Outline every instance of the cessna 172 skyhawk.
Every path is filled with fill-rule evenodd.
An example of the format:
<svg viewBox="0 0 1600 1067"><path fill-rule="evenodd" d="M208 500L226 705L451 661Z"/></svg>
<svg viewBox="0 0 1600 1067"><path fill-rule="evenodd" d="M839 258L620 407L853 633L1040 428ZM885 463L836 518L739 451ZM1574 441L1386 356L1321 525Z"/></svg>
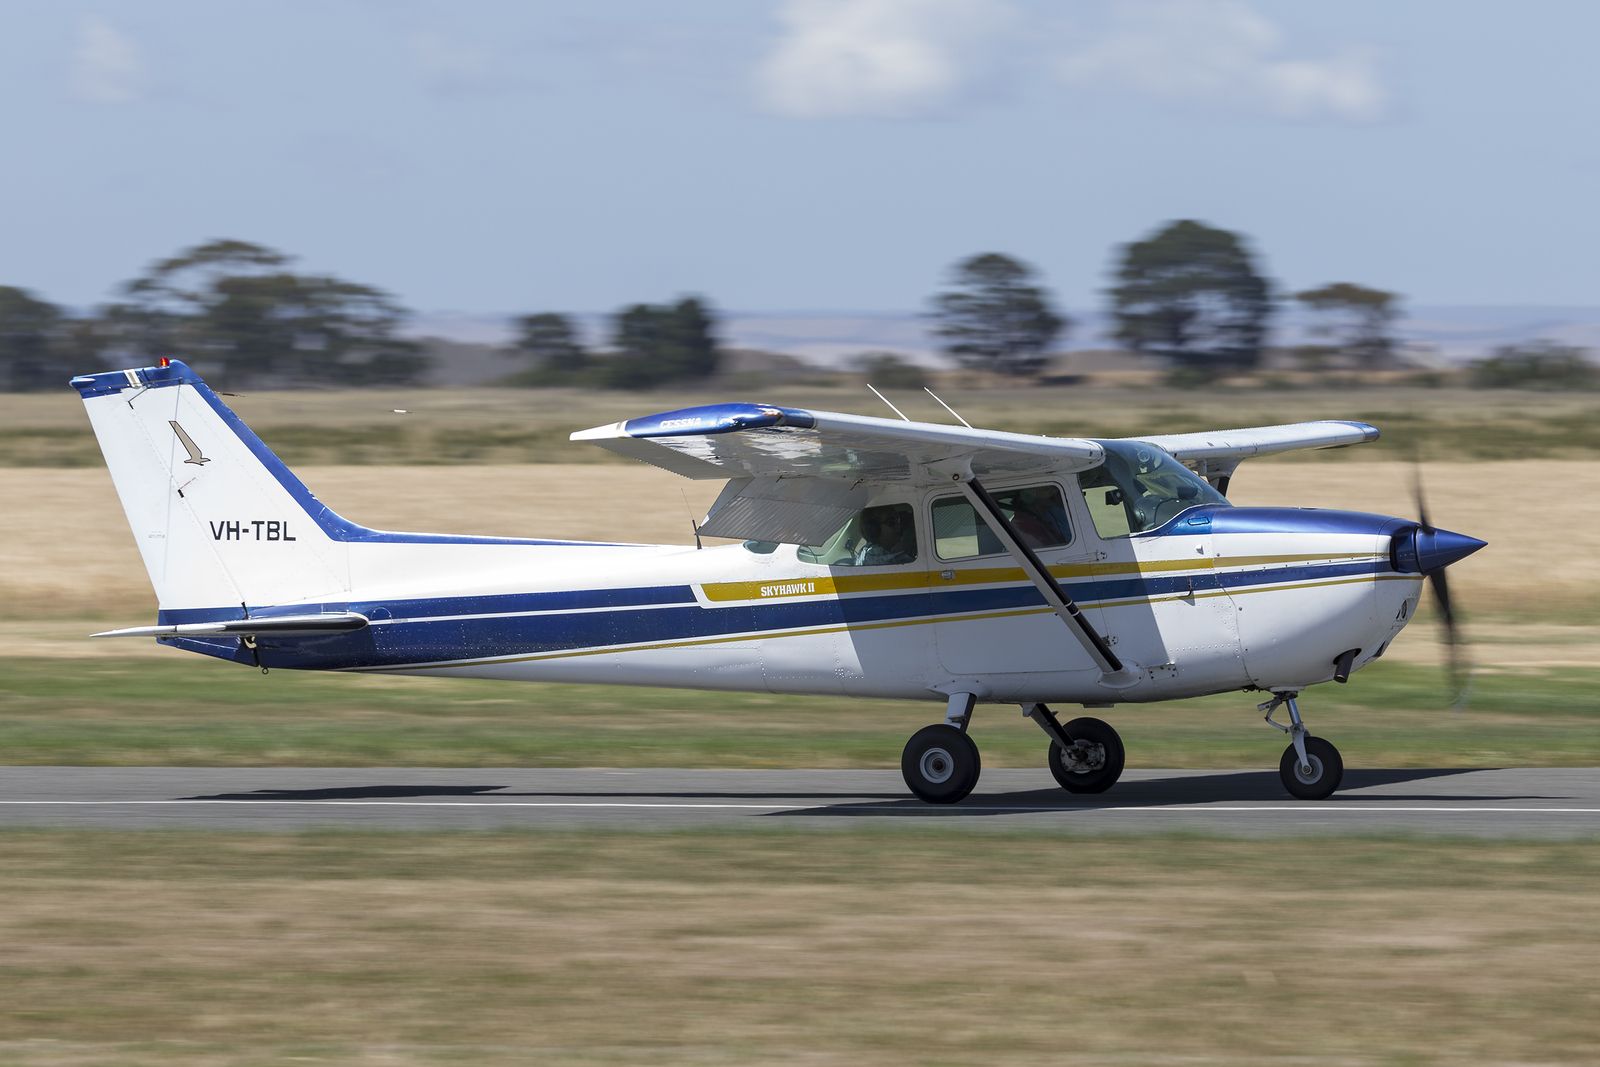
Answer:
<svg viewBox="0 0 1600 1067"><path fill-rule="evenodd" d="M1069 792L1100 793L1118 780L1125 759L1118 733L1097 717L1060 722L1049 703L1099 708L1238 690L1265 691L1267 720L1290 735L1279 769L1291 795L1326 798L1339 785L1343 765L1335 746L1306 732L1295 698L1307 685L1346 678L1381 655L1414 614L1425 576L1432 578L1449 619L1442 570L1484 542L1407 519L1316 509L1232 507L1224 494L1243 458L1373 441L1379 432L1366 424L1334 421L1120 440L1065 439L744 403L689 408L581 431L571 436L688 477L727 480L699 532L744 543L707 548L379 532L344 519L322 504L187 365L162 359L161 365L75 378L159 600L158 625L111 631L254 666L940 700L945 720L916 732L902 754L905 782L924 801L956 803L975 787L981 760L967 730L976 702L1019 704L1049 737L1048 767Z"/></svg>

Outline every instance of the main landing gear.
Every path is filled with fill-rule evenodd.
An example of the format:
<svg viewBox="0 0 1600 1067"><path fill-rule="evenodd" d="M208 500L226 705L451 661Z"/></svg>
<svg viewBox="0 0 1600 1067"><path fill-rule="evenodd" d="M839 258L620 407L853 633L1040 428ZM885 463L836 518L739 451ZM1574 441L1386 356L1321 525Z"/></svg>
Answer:
<svg viewBox="0 0 1600 1067"><path fill-rule="evenodd" d="M902 775L913 794L930 803L954 804L968 796L978 781L982 766L978 751L967 732L975 699L970 693L951 696L945 723L927 726L913 735L902 753ZM1047 764L1059 784L1069 792L1084 794L1102 793L1116 783L1124 767L1125 751L1119 735L1109 724L1091 717L1074 718L1063 726L1053 712L1042 702L1024 706L1023 714L1034 721L1051 738Z"/></svg>
<svg viewBox="0 0 1600 1067"><path fill-rule="evenodd" d="M1336 747L1324 739L1309 735L1301 717L1297 703L1297 691L1276 692L1273 699L1258 706L1265 714L1265 721L1275 728L1289 734L1291 742L1282 755L1279 768L1281 781L1288 792L1298 799L1313 800L1325 799L1334 793L1342 781L1343 767L1342 758ZM1279 706L1287 706L1290 718L1288 726L1274 721L1273 715Z"/></svg>
<svg viewBox="0 0 1600 1067"><path fill-rule="evenodd" d="M929 803L954 804L968 796L976 785L981 771L981 761L977 747L966 732L976 700L973 694L957 693L949 698L945 723L926 726L911 737L903 750L901 768L906 785L916 796Z"/></svg>

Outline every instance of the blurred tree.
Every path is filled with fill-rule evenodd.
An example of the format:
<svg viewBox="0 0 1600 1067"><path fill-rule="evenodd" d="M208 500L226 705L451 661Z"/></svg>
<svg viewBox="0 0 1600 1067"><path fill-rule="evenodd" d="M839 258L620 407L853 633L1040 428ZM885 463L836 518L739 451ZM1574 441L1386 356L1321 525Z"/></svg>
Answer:
<svg viewBox="0 0 1600 1067"><path fill-rule="evenodd" d="M671 305L635 304L618 313L613 320L613 354L605 360L601 369L601 382L611 388L644 388L672 381L702 379L714 374L719 364L720 354L713 331L716 323L701 299L690 297Z"/></svg>
<svg viewBox="0 0 1600 1067"><path fill-rule="evenodd" d="M560 313L546 312L517 318L518 337L513 347L505 351L505 355L527 361L527 371L518 379L529 384L554 384L581 376L589 367L589 354L580 341L577 329L569 317Z"/></svg>
<svg viewBox="0 0 1600 1067"><path fill-rule="evenodd" d="M1490 358L1474 362L1470 369L1470 381L1476 387L1562 390L1600 388L1600 369L1584 349L1545 340L1497 347Z"/></svg>
<svg viewBox="0 0 1600 1067"><path fill-rule="evenodd" d="M102 316L109 334L134 355L147 359L170 354L216 365L227 383L238 387L256 383L358 385L413 383L426 367L426 359L415 344L397 335L407 313L383 291L327 275L301 275L286 269L291 259L271 249L238 240L215 240L154 264L146 273L122 286L124 300L107 308Z"/></svg>
<svg viewBox="0 0 1600 1067"><path fill-rule="evenodd" d="M0 384L9 391L33 391L61 388L72 371L66 367L61 344L66 320L60 308L37 298L24 289L0 285Z"/></svg>
<svg viewBox="0 0 1600 1067"><path fill-rule="evenodd" d="M120 291L122 299L102 309L101 317L110 334L129 357L150 362L161 356L182 354L192 360L218 354L199 351L204 332L195 330L214 298L214 290L220 279L281 270L290 262L287 257L270 249L247 242L222 238L201 244L150 265L144 274L123 284Z"/></svg>
<svg viewBox="0 0 1600 1067"><path fill-rule="evenodd" d="M927 382L927 375L923 368L891 352L867 352L852 361L852 365L863 374L869 384L890 388L902 388L919 389L924 388Z"/></svg>
<svg viewBox="0 0 1600 1067"><path fill-rule="evenodd" d="M1272 306L1269 282L1256 271L1241 236L1188 219L1172 222L1146 240L1125 245L1111 296L1116 338L1137 352L1169 358L1181 367L1253 367L1259 363Z"/></svg>
<svg viewBox="0 0 1600 1067"><path fill-rule="evenodd" d="M1319 375L1334 366L1341 354L1341 349L1336 346L1324 344L1301 344L1293 347L1290 351L1291 356L1300 369Z"/></svg>
<svg viewBox="0 0 1600 1067"><path fill-rule="evenodd" d="M1027 264L997 252L972 256L953 267L952 288L933 297L936 335L944 339L943 351L965 368L995 371L1014 376L1033 376L1047 363L1046 350L1072 323L1053 309L1047 291L1034 284L1034 271Z"/></svg>
<svg viewBox="0 0 1600 1067"><path fill-rule="evenodd" d="M1399 298L1396 294L1343 281L1296 293L1294 298L1314 311L1323 312L1325 321L1317 322L1311 329L1312 335L1329 340L1346 361L1361 369L1379 369L1392 363L1395 346L1391 328L1399 313Z"/></svg>

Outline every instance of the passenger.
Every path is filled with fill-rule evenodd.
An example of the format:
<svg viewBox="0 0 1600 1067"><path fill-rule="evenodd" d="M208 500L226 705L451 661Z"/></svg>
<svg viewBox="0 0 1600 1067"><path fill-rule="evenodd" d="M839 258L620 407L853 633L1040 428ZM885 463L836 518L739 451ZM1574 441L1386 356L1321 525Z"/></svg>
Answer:
<svg viewBox="0 0 1600 1067"><path fill-rule="evenodd" d="M869 507L862 511L860 525L863 540L855 550L853 561L858 566L891 565L912 562L916 557L916 544L914 528L910 521L909 508L903 505Z"/></svg>
<svg viewBox="0 0 1600 1067"><path fill-rule="evenodd" d="M1027 546L1034 549L1058 546L1067 543L1065 514L1061 512L1058 494L1048 487L1033 487L1018 491L1013 498L1012 525Z"/></svg>

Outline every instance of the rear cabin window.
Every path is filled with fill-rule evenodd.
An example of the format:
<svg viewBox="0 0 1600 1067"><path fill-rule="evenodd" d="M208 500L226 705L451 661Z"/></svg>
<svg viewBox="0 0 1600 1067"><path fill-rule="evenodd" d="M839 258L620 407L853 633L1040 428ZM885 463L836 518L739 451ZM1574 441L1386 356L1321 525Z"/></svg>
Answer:
<svg viewBox="0 0 1600 1067"><path fill-rule="evenodd" d="M1071 542L1071 529L1060 487L1051 484L998 491L991 494L1007 519L1028 547L1039 550L1063 546ZM956 560L1005 552L1005 547L962 495L936 498L931 509L935 552L942 560Z"/></svg>

